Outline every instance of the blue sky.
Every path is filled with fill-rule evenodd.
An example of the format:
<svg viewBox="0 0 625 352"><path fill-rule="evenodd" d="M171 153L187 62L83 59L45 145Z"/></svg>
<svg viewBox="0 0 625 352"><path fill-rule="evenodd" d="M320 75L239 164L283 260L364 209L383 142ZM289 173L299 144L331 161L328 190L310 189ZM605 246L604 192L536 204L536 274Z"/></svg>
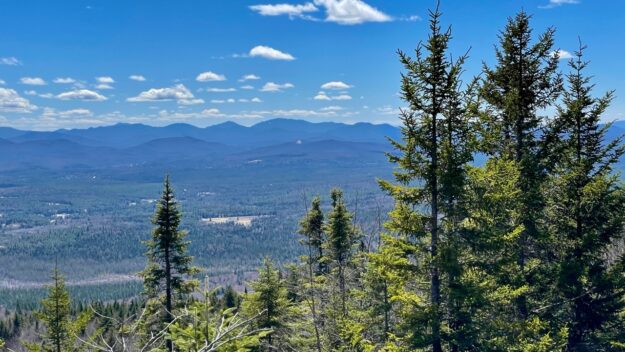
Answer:
<svg viewBox="0 0 625 352"><path fill-rule="evenodd" d="M397 95L401 70L395 50L410 51L427 36L427 9L435 4L435 0L194 0L163 1L79 0L56 1L4 0L0 4L0 125L39 130L107 125L122 122L162 125L181 122L204 126L230 120L249 125L273 117L297 118L315 121L398 123L397 109L403 105ZM588 46L587 56L592 61L589 70L597 84L597 94L615 88L617 98L604 119L625 119L625 67L622 63L625 52L625 1L557 0L442 0L443 23L453 25L452 52L458 55L471 48L466 70L467 79L478 73L483 62L493 63L493 46L508 17L523 9L532 14L536 33L555 25L558 48L570 53L576 49L579 35Z"/></svg>

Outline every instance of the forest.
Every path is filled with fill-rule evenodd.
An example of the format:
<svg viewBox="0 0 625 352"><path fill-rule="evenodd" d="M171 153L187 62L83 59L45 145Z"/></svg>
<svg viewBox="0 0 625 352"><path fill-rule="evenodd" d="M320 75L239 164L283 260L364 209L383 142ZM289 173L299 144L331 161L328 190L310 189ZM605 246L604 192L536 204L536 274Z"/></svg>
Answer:
<svg viewBox="0 0 625 352"><path fill-rule="evenodd" d="M9 351L381 351L517 351L522 352L577 351L625 351L625 188L615 166L625 151L624 137L606 138L610 125L602 121L615 92L596 92L583 40L562 73L554 27L535 32L531 15L523 11L509 18L495 45L495 65L484 64L481 74L468 80L464 68L469 52L452 53L449 48L454 36L438 7L429 12L429 35L413 52L397 51L402 66L400 93L406 107L401 110L401 134L388 140L392 148L386 155L394 173L378 180L380 192L391 198L393 206L378 229L364 228L356 215L376 223L376 213L359 214L339 188L328 189L305 201L306 214L296 225L300 257L291 264L265 256L257 272L240 287L213 285L208 272L202 271L189 249L191 238L184 225L184 205L177 200L176 177L164 176L161 195L155 205L150 239L132 245L141 246L146 264L139 274L141 294L121 299L113 293L132 288L110 284L99 301L82 301L79 288L68 289L62 271L55 267L43 299L36 305L21 305L17 296L12 306L0 305L0 348ZM117 251L100 250L112 264L119 259ZM25 256L46 249L24 244ZM204 247L210 252L224 244L208 244ZM229 256L225 249L214 255Z"/></svg>

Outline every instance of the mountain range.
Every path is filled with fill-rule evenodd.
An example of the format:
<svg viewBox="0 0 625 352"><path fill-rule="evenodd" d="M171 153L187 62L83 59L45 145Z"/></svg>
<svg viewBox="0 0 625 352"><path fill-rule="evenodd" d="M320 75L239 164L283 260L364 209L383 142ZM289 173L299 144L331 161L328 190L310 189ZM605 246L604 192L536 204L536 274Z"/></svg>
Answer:
<svg viewBox="0 0 625 352"><path fill-rule="evenodd" d="M0 170L32 168L104 168L122 166L143 165L153 163L191 163L201 161L226 162L239 161L243 162L269 158L354 158L373 153L378 156L388 149L387 137L398 138L400 134L399 128L386 124L359 123L351 125L332 122L313 123L301 120L273 119L248 127L229 122L202 128L187 124L174 124L162 127L157 127L141 124L130 124L120 123L116 125L83 129L62 129L48 132L22 131L7 127L0 127Z"/></svg>

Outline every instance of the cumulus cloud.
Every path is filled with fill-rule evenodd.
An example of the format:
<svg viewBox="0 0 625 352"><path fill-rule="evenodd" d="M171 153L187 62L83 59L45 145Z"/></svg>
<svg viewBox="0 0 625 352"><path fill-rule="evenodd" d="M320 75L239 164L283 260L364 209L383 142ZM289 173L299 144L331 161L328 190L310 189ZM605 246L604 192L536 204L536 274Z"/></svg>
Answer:
<svg viewBox="0 0 625 352"><path fill-rule="evenodd" d="M361 0L314 0L315 5L324 7L326 12L326 21L333 22L344 25L350 25L361 24L367 22L388 22L393 20L393 18Z"/></svg>
<svg viewBox="0 0 625 352"><path fill-rule="evenodd" d="M86 89L78 89L61 93L56 96L58 99L65 100L73 100L94 101L103 101L108 99L97 92Z"/></svg>
<svg viewBox="0 0 625 352"><path fill-rule="evenodd" d="M133 102L147 102L170 101L175 101L181 105L192 105L204 103L204 100L195 98L191 91L182 84L178 84L172 87L160 88L154 88L141 92L138 96L129 98L126 101Z"/></svg>
<svg viewBox="0 0 625 352"><path fill-rule="evenodd" d="M31 85L38 85L36 86L46 85L46 81L39 77L22 77L20 80L22 84Z"/></svg>
<svg viewBox="0 0 625 352"><path fill-rule="evenodd" d="M262 92L278 92L283 90L286 89L294 88L295 87L293 84L289 83L280 84L272 82L267 82L261 89Z"/></svg>
<svg viewBox="0 0 625 352"><path fill-rule="evenodd" d="M72 78L68 77L58 77L53 80L53 83L60 84L71 84L76 82L76 80Z"/></svg>
<svg viewBox="0 0 625 352"><path fill-rule="evenodd" d="M259 57L271 60L292 61L296 58L290 54L267 46L260 45L251 49L249 53L249 57Z"/></svg>
<svg viewBox="0 0 625 352"><path fill-rule="evenodd" d="M309 14L318 11L321 7L325 13L325 21L337 23L343 25L352 25L361 24L367 22L385 22L394 21L393 17L390 16L361 0L313 0L315 1L297 5L289 4L259 5L250 6L250 9L264 16L273 16L286 15L292 18L300 18L317 21L322 19ZM418 15L399 19L414 21L419 19ZM568 1L566 0L551 0L554 1Z"/></svg>
<svg viewBox="0 0 625 352"><path fill-rule="evenodd" d="M38 108L29 102L30 101L22 97L14 90L0 87L0 111L5 112L14 112L29 113Z"/></svg>
<svg viewBox="0 0 625 352"><path fill-rule="evenodd" d="M333 81L325 83L321 87L322 89L335 90L345 90L351 88L352 88L352 86L348 84L341 81Z"/></svg>
<svg viewBox="0 0 625 352"><path fill-rule="evenodd" d="M254 86L249 85L246 85L239 87L244 90L253 90L254 88Z"/></svg>
<svg viewBox="0 0 625 352"><path fill-rule="evenodd" d="M558 55L558 56L560 60L564 60L573 58L573 54L565 50L559 49L560 50L552 51L551 54L552 58L553 56Z"/></svg>
<svg viewBox="0 0 625 352"><path fill-rule="evenodd" d="M254 74L248 74L246 75L245 75L238 81L243 82L250 80L258 80L262 78Z"/></svg>
<svg viewBox="0 0 625 352"><path fill-rule="evenodd" d="M0 79L0 85L5 85L6 83L4 80Z"/></svg>
<svg viewBox="0 0 625 352"><path fill-rule="evenodd" d="M226 77L223 75L219 74L209 71L205 72L201 72L196 78L196 81L202 82L217 81L225 81Z"/></svg>
<svg viewBox="0 0 625 352"><path fill-rule="evenodd" d="M545 5L539 6L539 8L548 9L558 7L563 5L578 4L581 2L578 0L549 0L549 2Z"/></svg>
<svg viewBox="0 0 625 352"><path fill-rule="evenodd" d="M314 100L322 101L341 100L351 100L352 98L350 95L346 94L333 95L329 95L325 92L323 91L319 91L316 96L313 97Z"/></svg>
<svg viewBox="0 0 625 352"><path fill-rule="evenodd" d="M146 79L144 76L140 75L130 75L129 78L131 80L138 81L142 82L147 80Z"/></svg>
<svg viewBox="0 0 625 352"><path fill-rule="evenodd" d="M312 3L307 3L303 4L278 4L256 5L250 6L250 9L264 16L274 16L287 15L292 18L295 17L303 17L306 13L310 13L318 11L318 8Z"/></svg>
<svg viewBox="0 0 625 352"><path fill-rule="evenodd" d="M110 84L115 83L114 79L112 77L108 76L99 76L101 77L96 77L96 81L99 83L104 84Z"/></svg>
<svg viewBox="0 0 625 352"><path fill-rule="evenodd" d="M0 59L0 64L5 65L14 66L21 65L21 63L17 58L13 57L3 57L1 58Z"/></svg>

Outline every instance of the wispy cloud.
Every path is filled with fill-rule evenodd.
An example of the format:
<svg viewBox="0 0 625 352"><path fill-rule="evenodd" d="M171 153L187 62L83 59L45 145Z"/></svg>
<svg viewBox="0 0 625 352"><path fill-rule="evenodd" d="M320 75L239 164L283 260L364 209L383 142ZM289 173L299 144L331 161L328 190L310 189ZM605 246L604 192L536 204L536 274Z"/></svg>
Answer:
<svg viewBox="0 0 625 352"><path fill-rule="evenodd" d="M313 3L307 3L303 4L274 4L256 5L250 6L250 9L264 16L275 16L286 15L292 18L295 17L302 17L306 15L304 14L315 12L319 10Z"/></svg>
<svg viewBox="0 0 625 352"><path fill-rule="evenodd" d="M260 45L251 49L249 53L249 57L259 57L271 60L291 61L296 60L294 56L290 54L267 46Z"/></svg>
<svg viewBox="0 0 625 352"><path fill-rule="evenodd" d="M236 88L207 88L203 90L210 93L224 93L235 92L236 90Z"/></svg>
<svg viewBox="0 0 625 352"><path fill-rule="evenodd" d="M72 78L68 77L58 77L53 80L53 83L60 84L71 84L76 82L76 80Z"/></svg>
<svg viewBox="0 0 625 352"><path fill-rule="evenodd" d="M581 0L549 0L548 4L539 6L539 8L548 9L554 8L557 7L564 5L579 4Z"/></svg>
<svg viewBox="0 0 625 352"><path fill-rule="evenodd" d="M1 57L0 59L0 63L1 65L5 65L14 66L21 65L21 61L14 57Z"/></svg>
<svg viewBox="0 0 625 352"><path fill-rule="evenodd" d="M280 84L272 82L267 82L261 89L262 92L279 92L285 90L283 89L288 89L296 87L293 84L289 83Z"/></svg>

